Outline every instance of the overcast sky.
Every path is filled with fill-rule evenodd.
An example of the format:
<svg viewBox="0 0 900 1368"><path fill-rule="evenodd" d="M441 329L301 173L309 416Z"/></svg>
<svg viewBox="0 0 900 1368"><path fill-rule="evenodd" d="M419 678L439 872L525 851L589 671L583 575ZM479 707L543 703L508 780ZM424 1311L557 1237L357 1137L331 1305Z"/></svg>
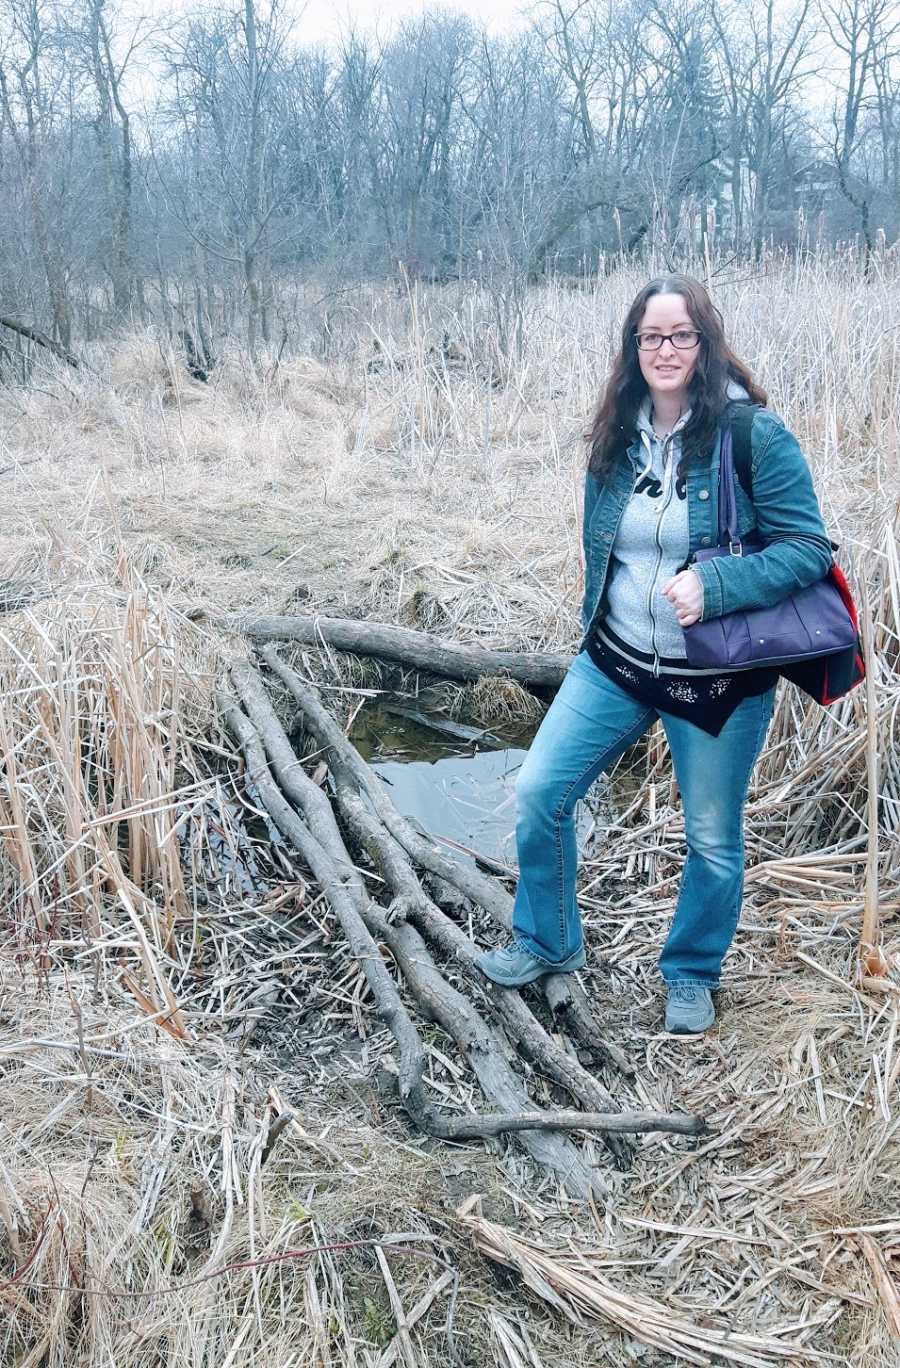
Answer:
<svg viewBox="0 0 900 1368"><path fill-rule="evenodd" d="M296 13L303 13L297 28L301 41L318 42L335 38L348 17L364 28L386 35L397 19L421 14L425 8L433 10L436 4L422 0L377 0L373 5L373 0L305 0L295 0ZM446 8L464 12L481 21L494 33L510 30L522 24L522 12L531 7L526 0L453 0Z"/></svg>

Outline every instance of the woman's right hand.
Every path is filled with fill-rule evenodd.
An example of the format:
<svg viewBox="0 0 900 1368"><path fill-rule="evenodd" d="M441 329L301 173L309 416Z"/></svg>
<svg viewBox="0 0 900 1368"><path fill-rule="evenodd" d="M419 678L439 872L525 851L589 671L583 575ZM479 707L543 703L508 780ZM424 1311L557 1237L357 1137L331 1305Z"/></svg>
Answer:
<svg viewBox="0 0 900 1368"><path fill-rule="evenodd" d="M674 607L679 625L683 628L698 622L702 616L703 606L703 587L698 577L691 568L679 572L663 586L661 592Z"/></svg>

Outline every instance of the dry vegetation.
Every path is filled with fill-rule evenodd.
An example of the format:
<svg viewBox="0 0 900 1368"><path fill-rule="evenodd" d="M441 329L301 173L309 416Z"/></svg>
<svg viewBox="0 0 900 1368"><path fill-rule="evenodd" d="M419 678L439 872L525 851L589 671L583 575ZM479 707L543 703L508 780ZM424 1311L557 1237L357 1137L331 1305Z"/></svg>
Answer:
<svg viewBox="0 0 900 1368"><path fill-rule="evenodd" d="M611 841L598 840L585 867L583 902L592 952L585 980L606 1029L637 1066L636 1080L605 1079L626 1105L703 1111L716 1131L709 1141L640 1137L630 1172L608 1171L607 1209L584 1209L538 1181L516 1143L444 1147L416 1136L372 1079L389 1046L329 909L260 822L214 713L215 678L245 647L215 627L215 613L310 610L391 620L488 645L566 650L577 641L580 430L608 363L618 321L640 278L622 270L581 289L535 288L522 301L522 355L507 358L495 345L504 301L465 289L347 291L322 308L309 290L307 353L252 369L228 349L209 386L192 383L157 335L127 335L91 349L79 373L41 362L30 385L0 387L5 513L0 541L0 714L3 919L0 943L0 1364L37 1365L510 1365L832 1362L888 1368L900 1353L900 979L897 708L899 703L900 261L885 259L865 285L853 261L834 257L723 274L714 289L732 335L809 454L830 525L875 621L881 808L879 867L887 976L883 986L854 984L866 857L865 705L861 691L826 714L784 689L749 809L748 902L715 1032L695 1043L663 1035L654 959L672 905L682 832L663 751L655 739L632 754ZM295 659L343 714L347 687L379 683L373 666L309 651ZM435 1099L465 1110L473 1083L437 1029L429 1035ZM490 720L517 707L515 698L477 686L466 698ZM296 1113L267 1153L267 1136L284 1105ZM606 1169L602 1147L582 1137L584 1153ZM455 1211L471 1193L484 1193L483 1210Z"/></svg>

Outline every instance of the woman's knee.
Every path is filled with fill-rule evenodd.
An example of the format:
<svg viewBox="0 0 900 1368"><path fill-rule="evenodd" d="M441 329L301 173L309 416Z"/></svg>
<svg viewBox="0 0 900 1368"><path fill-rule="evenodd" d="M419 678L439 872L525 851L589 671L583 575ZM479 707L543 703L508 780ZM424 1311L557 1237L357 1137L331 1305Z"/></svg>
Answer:
<svg viewBox="0 0 900 1368"><path fill-rule="evenodd" d="M520 818L527 816L541 816L545 817L557 812L563 805L565 797L565 788L551 769L536 763L530 764L527 760L523 765L516 782L515 789L517 809Z"/></svg>
<svg viewBox="0 0 900 1368"><path fill-rule="evenodd" d="M686 841L689 849L713 861L726 860L740 855L743 850L743 803L733 805L719 801L685 805L684 816Z"/></svg>

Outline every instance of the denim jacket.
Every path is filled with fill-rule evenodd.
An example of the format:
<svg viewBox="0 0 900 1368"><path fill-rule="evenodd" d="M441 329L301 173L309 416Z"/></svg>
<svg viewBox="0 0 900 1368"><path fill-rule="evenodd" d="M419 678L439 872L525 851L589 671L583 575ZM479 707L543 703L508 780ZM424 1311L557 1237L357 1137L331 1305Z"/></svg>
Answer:
<svg viewBox="0 0 900 1368"><path fill-rule="evenodd" d="M703 585L703 621L744 608L769 607L825 575L832 562L831 544L824 526L809 467L795 438L774 414L760 409L754 416L751 433L752 502L736 480L736 495L739 531L742 541L755 533L766 549L751 556L718 557L690 565ZM615 463L602 483L589 470L586 476L582 533L585 568L585 589L581 615L585 644L602 612L612 549L622 512L633 491L643 454L639 439ZM718 484L720 431L708 456L692 458L687 467L687 493L690 555L718 542Z"/></svg>

